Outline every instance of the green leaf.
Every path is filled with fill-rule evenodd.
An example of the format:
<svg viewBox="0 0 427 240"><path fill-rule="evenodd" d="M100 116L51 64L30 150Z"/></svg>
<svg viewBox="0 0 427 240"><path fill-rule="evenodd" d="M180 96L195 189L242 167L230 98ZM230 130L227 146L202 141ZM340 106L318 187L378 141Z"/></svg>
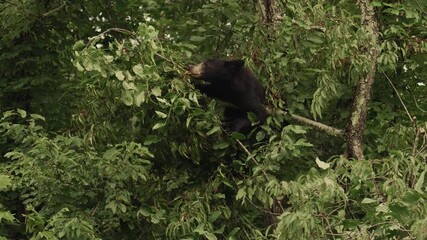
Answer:
<svg viewBox="0 0 427 240"><path fill-rule="evenodd" d="M157 123L153 126L152 130L155 130L163 127L167 124L163 122L159 122Z"/></svg>
<svg viewBox="0 0 427 240"><path fill-rule="evenodd" d="M411 215L407 207L398 202L396 203L394 203L390 204L389 208L392 214L395 218L399 220L400 223L404 223L406 220L411 218Z"/></svg>
<svg viewBox="0 0 427 240"><path fill-rule="evenodd" d="M236 200L243 199L247 196L247 191L246 193L245 189L241 188L242 189L239 189L236 195Z"/></svg>
<svg viewBox="0 0 427 240"><path fill-rule="evenodd" d="M160 111L155 111L155 113L159 116L157 117L163 118L167 118L168 115Z"/></svg>
<svg viewBox="0 0 427 240"><path fill-rule="evenodd" d="M0 175L0 191L6 189L7 187L12 185L11 182L11 180L9 176L5 175Z"/></svg>
<svg viewBox="0 0 427 240"><path fill-rule="evenodd" d="M153 95L157 97L161 96L161 89L158 87L154 87L151 91Z"/></svg>
<svg viewBox="0 0 427 240"><path fill-rule="evenodd" d="M84 40L80 40L78 41L74 44L73 49L75 51L80 51L84 49L86 45L83 41Z"/></svg>
<svg viewBox="0 0 427 240"><path fill-rule="evenodd" d="M161 139L158 135L148 135L145 140L144 143L144 145L148 146L149 145L154 144L152 143L156 143L162 140Z"/></svg>
<svg viewBox="0 0 427 240"><path fill-rule="evenodd" d="M231 230L227 237L228 238L234 237L240 230L240 227L236 227L234 228L233 228L232 232Z"/></svg>
<svg viewBox="0 0 427 240"><path fill-rule="evenodd" d="M356 229L363 223L359 220L351 219L346 219L343 221L343 225L345 228L352 229Z"/></svg>
<svg viewBox="0 0 427 240"><path fill-rule="evenodd" d="M141 215L145 217L147 217L151 215L151 212L149 208L147 207L142 207L138 210L137 215L137 216Z"/></svg>
<svg viewBox="0 0 427 240"><path fill-rule="evenodd" d="M83 66L80 66L82 65L78 62L76 62L75 65L78 71L83 72L85 70Z"/></svg>
<svg viewBox="0 0 427 240"><path fill-rule="evenodd" d="M133 98L132 93L128 91L124 91L122 94L122 98L121 98L124 104L128 106L132 106L133 104Z"/></svg>
<svg viewBox="0 0 427 240"><path fill-rule="evenodd" d="M124 89L129 90L137 90L137 89L134 83L132 82L123 81L122 86L123 84Z"/></svg>
<svg viewBox="0 0 427 240"><path fill-rule="evenodd" d="M256 139L259 143L260 142L265 138L265 132L263 131L259 131L256 135Z"/></svg>
<svg viewBox="0 0 427 240"><path fill-rule="evenodd" d="M368 204L377 203L377 201L373 199L368 198L364 198L361 203L364 204Z"/></svg>
<svg viewBox="0 0 427 240"><path fill-rule="evenodd" d="M412 204L416 204L422 197L422 196L419 192L411 190L406 192L402 195L402 198L405 203Z"/></svg>
<svg viewBox="0 0 427 240"><path fill-rule="evenodd" d="M8 222L13 223L13 222L17 222L17 220L14 216L14 215L9 212L4 212L0 211L0 223L1 223L3 219Z"/></svg>
<svg viewBox="0 0 427 240"><path fill-rule="evenodd" d="M324 170L328 169L329 167L330 169L330 164L322 161L317 157L316 157L315 161L319 168L320 168Z"/></svg>
<svg viewBox="0 0 427 240"><path fill-rule="evenodd" d="M307 36L307 40L308 40L312 42L317 44L321 44L323 43L323 39L319 36L316 34L311 34L313 35L309 35Z"/></svg>
<svg viewBox="0 0 427 240"><path fill-rule="evenodd" d="M216 221L221 214L221 211L216 211L214 212L209 216L208 221L212 223Z"/></svg>
<svg viewBox="0 0 427 240"><path fill-rule="evenodd" d="M215 150L228 148L230 144L228 144L230 143L225 141L221 141L216 143L215 143L212 148Z"/></svg>
<svg viewBox="0 0 427 240"><path fill-rule="evenodd" d="M117 78L117 79L121 81L125 79L125 77L122 71L115 71L115 75Z"/></svg>
<svg viewBox="0 0 427 240"><path fill-rule="evenodd" d="M119 209L122 213L125 213L127 209L126 207L127 206L122 203L120 203L117 205Z"/></svg>
<svg viewBox="0 0 427 240"><path fill-rule="evenodd" d="M105 207L105 209L110 209L114 215L117 211L117 206L116 202L109 202Z"/></svg>
<svg viewBox="0 0 427 240"><path fill-rule="evenodd" d="M381 2L377 2L373 1L375 2L371 2L371 5L375 7L381 7L382 5L382 3Z"/></svg>
<svg viewBox="0 0 427 240"><path fill-rule="evenodd" d="M133 65L132 69L135 74L142 78L145 76L144 71L144 69L141 64L138 64L134 66Z"/></svg>
<svg viewBox="0 0 427 240"><path fill-rule="evenodd" d="M205 236L208 240L217 240L217 238L214 234L209 232L205 232L205 233L201 235Z"/></svg>
<svg viewBox="0 0 427 240"><path fill-rule="evenodd" d="M33 119L38 120L46 121L44 117L38 114L30 114L30 115Z"/></svg>
<svg viewBox="0 0 427 240"><path fill-rule="evenodd" d="M17 109L17 112L20 114L21 118L25 118L27 115L26 111L25 111L21 109Z"/></svg>
<svg viewBox="0 0 427 240"><path fill-rule="evenodd" d="M106 150L103 155L103 158L106 159L113 159L120 155L121 153L118 149L114 148L109 148L111 149Z"/></svg>
<svg viewBox="0 0 427 240"><path fill-rule="evenodd" d="M243 134L238 132L233 132L229 135L234 139L239 140L245 140L246 138L247 137Z"/></svg>
<svg viewBox="0 0 427 240"><path fill-rule="evenodd" d="M200 42L205 40L206 38L207 37L197 36L191 36L189 40L193 42Z"/></svg>
<svg viewBox="0 0 427 240"><path fill-rule="evenodd" d="M143 92L141 92L137 95L136 95L134 99L135 103L136 106L140 107L143 102L144 104L145 100L145 92L141 91Z"/></svg>
<svg viewBox="0 0 427 240"><path fill-rule="evenodd" d="M416 185L415 183L414 189L419 192L420 192L424 191L422 190L424 183L425 179L425 175L427 171L427 169L425 169L420 175L419 180L418 178Z"/></svg>
<svg viewBox="0 0 427 240"><path fill-rule="evenodd" d="M208 136L213 134L213 133L217 132L221 130L220 127L216 126L214 127L205 134L208 135Z"/></svg>
<svg viewBox="0 0 427 240"><path fill-rule="evenodd" d="M304 127L296 125L292 125L289 129L295 133L298 134L305 134L307 132L304 128Z"/></svg>
<svg viewBox="0 0 427 240"><path fill-rule="evenodd" d="M104 55L104 59L109 63L113 62L114 58L113 56L109 55Z"/></svg>

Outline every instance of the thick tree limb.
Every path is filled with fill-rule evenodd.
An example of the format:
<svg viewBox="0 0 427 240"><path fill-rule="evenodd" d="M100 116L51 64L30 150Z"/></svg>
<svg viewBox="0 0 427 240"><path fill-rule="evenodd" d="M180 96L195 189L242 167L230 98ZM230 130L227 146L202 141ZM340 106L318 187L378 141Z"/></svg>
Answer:
<svg viewBox="0 0 427 240"><path fill-rule="evenodd" d="M367 112L368 112L368 105L370 98L372 86L374 81L374 77L376 72L377 58L379 54L378 37L379 36L378 29L378 23L375 17L375 13L373 8L371 5L369 0L359 0L358 3L361 10L361 17L362 23L361 23L363 30L368 38L368 40L365 45L368 51L370 65L364 78L359 79L356 86L353 103L351 114L346 132L347 144L347 151L350 155L350 157L354 157L359 160L364 159L362 144L363 144L363 134L365 129Z"/></svg>
<svg viewBox="0 0 427 240"><path fill-rule="evenodd" d="M310 126L316 129L329 135L341 138L344 138L345 134L344 135L344 130L335 128L324 124L319 122L314 121L310 119L299 116L298 115L290 114L292 120L299 123L309 126Z"/></svg>
<svg viewBox="0 0 427 240"><path fill-rule="evenodd" d="M327 125L298 115L292 114L289 113L281 110L277 111L272 111L268 109L269 114L289 115L291 121L294 122L304 125L312 127L315 129L320 131L331 136L333 136L345 139L345 131L341 129L335 128Z"/></svg>

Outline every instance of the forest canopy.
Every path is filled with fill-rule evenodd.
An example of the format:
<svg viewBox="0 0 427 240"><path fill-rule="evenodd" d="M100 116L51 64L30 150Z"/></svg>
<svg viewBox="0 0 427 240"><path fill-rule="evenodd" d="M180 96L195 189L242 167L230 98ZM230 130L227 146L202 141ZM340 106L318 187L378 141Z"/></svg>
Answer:
<svg viewBox="0 0 427 240"><path fill-rule="evenodd" d="M126 0L120 1L0 0L0 239L346 239L427 239L427 13L427 2L422 0L334 1L310 0ZM264 124L258 125L254 113L247 113L254 126L248 134L225 131L221 122L227 103L207 96L196 89L184 67L210 58L241 59L264 87L269 116Z"/></svg>

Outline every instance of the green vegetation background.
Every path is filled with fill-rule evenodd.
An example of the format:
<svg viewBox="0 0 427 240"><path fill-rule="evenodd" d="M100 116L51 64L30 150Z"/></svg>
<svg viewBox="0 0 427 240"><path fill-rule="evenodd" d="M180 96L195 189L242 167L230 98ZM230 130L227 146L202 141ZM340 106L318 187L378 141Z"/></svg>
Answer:
<svg viewBox="0 0 427 240"><path fill-rule="evenodd" d="M268 108L275 112L282 109L344 130L348 122L355 83L364 75L369 64L364 47L367 37L362 30L360 11L355 1L290 0L273 2L273 18L267 21L262 1L226 0L128 0L116 1L2 0L0 7L0 239L336 239L427 239L426 125L427 117L427 2L419 0L400 1L388 0L372 2L380 25L380 53L364 139L366 161L344 159L345 141L297 124L285 125L285 115L273 114L264 126L256 129L246 138L240 134L226 134L220 127L222 104L197 92L184 74L183 66L211 57L242 58L266 88Z"/></svg>

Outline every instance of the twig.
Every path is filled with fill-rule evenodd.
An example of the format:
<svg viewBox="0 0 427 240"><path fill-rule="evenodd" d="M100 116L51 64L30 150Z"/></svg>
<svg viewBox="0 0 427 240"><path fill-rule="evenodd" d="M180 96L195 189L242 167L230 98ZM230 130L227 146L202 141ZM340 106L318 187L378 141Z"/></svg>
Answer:
<svg viewBox="0 0 427 240"><path fill-rule="evenodd" d="M250 160L254 161L257 165L259 164L246 147L242 144L240 140L236 139L236 141L239 145L245 152L248 156L249 157L248 160ZM264 170L261 170L261 172L262 172L264 176L267 181L270 181L269 178Z"/></svg>
<svg viewBox="0 0 427 240"><path fill-rule="evenodd" d="M112 31L121 33L126 34L128 34L135 38L137 41L135 32L130 31L125 29L119 28L110 28L93 37L91 37L89 38L89 42L87 43L85 48L88 48L91 43L96 39L101 36L105 35L107 33Z"/></svg>
<svg viewBox="0 0 427 240"><path fill-rule="evenodd" d="M412 154L415 158L418 155L417 152L417 148L419 141L419 137L421 133L421 129L418 126L416 116L412 117L402 99L400 96L400 95L396 88L390 79L383 70L381 67L380 70L382 72L393 88L399 100L404 108L406 113L413 124L416 132L415 134L415 138L413 144L412 150ZM421 151L418 152L419 154ZM423 148L419 149L422 150L422 149ZM416 99L415 102L416 104Z"/></svg>
<svg viewBox="0 0 427 240"><path fill-rule="evenodd" d="M417 151L417 148L419 140L419 138L421 131L418 127L418 125L416 117L413 118L413 123L415 128L416 134L415 132L415 137L412 150L412 156L416 156L415 155Z"/></svg>
<svg viewBox="0 0 427 240"><path fill-rule="evenodd" d="M371 178L372 182L374 186L378 196L381 197L382 202L386 202L387 198L386 200L386 197L379 187L377 181L377 179L375 178Z"/></svg>
<svg viewBox="0 0 427 240"><path fill-rule="evenodd" d="M322 216L324 219L326 223L327 227L328 231L329 230L331 235L334 240L336 239L334 234L330 223L327 217L323 216Z"/></svg>
<svg viewBox="0 0 427 240"><path fill-rule="evenodd" d="M390 79L383 70L382 68L379 68L380 70L384 75L391 85L395 92L397 96L405 110L405 111L408 116L410 121L412 122L413 119L407 108L402 99L403 98L401 98L399 93Z"/></svg>
<svg viewBox="0 0 427 240"><path fill-rule="evenodd" d="M419 106L415 97L416 96L412 96L414 100L414 102L417 108L421 111L425 113L427 113L427 111L423 109Z"/></svg>
<svg viewBox="0 0 427 240"><path fill-rule="evenodd" d="M66 5L66 3L64 0L63 4L58 7L43 14L43 17L47 17L48 16L54 12L58 11Z"/></svg>
<svg viewBox="0 0 427 240"><path fill-rule="evenodd" d="M100 204L100 202L98 202L96 206L93 210L91 214L91 216L93 216L97 210L97 209Z"/></svg>
<svg viewBox="0 0 427 240"><path fill-rule="evenodd" d="M419 0L415 0L415 1L417 5L420 9L420 10L426 14L427 14L427 12L423 9L418 1Z"/></svg>
<svg viewBox="0 0 427 240"><path fill-rule="evenodd" d="M427 146L426 141L427 143L427 134L425 129L423 128L419 128L420 132L420 136L422 133L423 137L423 144L422 142L421 146L418 151L414 156L414 157L418 157L418 155L419 155L425 150Z"/></svg>

